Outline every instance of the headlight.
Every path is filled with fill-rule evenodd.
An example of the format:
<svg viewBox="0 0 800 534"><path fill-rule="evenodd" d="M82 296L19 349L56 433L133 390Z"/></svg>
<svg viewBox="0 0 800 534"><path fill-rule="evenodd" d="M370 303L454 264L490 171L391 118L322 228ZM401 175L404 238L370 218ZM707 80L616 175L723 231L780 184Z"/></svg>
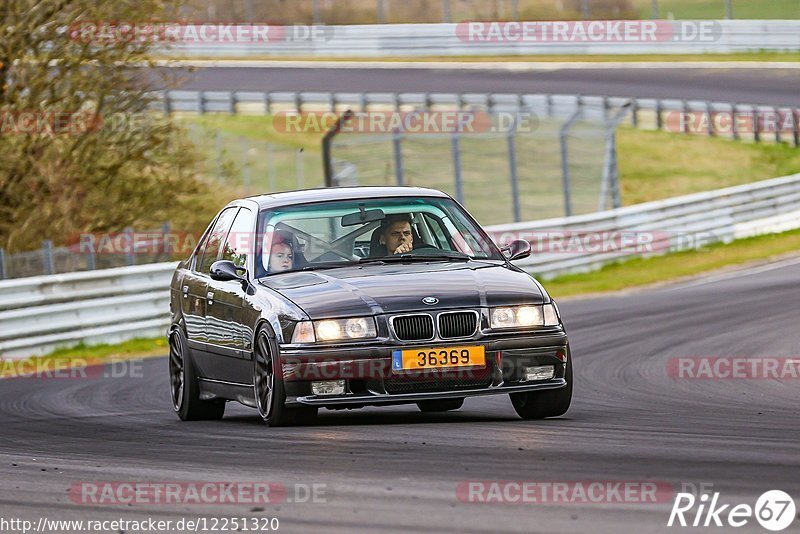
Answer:
<svg viewBox="0 0 800 534"><path fill-rule="evenodd" d="M292 343L313 343L317 341L331 341L375 338L377 336L374 318L370 317L359 317L343 319L329 319L317 321L304 321L297 323L292 338Z"/></svg>
<svg viewBox="0 0 800 534"><path fill-rule="evenodd" d="M492 329L521 328L525 328L547 326L556 326L560 324L557 313L553 304L548 304L543 306L530 306L507 307L495 308L491 310L491 317L490 324Z"/></svg>

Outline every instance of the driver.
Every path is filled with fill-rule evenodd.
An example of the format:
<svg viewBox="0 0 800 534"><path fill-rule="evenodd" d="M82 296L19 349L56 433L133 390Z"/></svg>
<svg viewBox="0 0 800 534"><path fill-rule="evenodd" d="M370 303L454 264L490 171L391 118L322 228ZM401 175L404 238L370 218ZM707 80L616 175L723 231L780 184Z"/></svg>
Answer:
<svg viewBox="0 0 800 534"><path fill-rule="evenodd" d="M385 217L381 224L380 244L385 246L388 254L400 254L410 252L413 248L413 236L411 223L412 219L410 214L392 214Z"/></svg>

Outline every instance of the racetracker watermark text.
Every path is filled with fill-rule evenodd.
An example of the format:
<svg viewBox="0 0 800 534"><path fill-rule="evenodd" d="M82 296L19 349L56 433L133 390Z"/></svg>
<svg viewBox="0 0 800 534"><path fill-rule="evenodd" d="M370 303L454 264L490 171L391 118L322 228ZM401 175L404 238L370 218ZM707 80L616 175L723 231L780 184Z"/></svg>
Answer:
<svg viewBox="0 0 800 534"><path fill-rule="evenodd" d="M528 504L641 504L669 502L674 494L672 485L664 481L617 480L553 481L499 480L477 480L458 483L456 494L459 501L467 503Z"/></svg>
<svg viewBox="0 0 800 534"><path fill-rule="evenodd" d="M638 43L713 42L719 40L722 35L722 25L714 21L626 20L624 21L564 21L496 22L465 22L457 24L455 30L458 39L464 42L477 44L489 42L500 43L525 43L548 44L575 43Z"/></svg>
<svg viewBox="0 0 800 534"><path fill-rule="evenodd" d="M190 44L212 44L217 45L234 44L238 45L257 44L261 45L291 42L325 42L333 38L335 31L334 27L322 25L276 25L259 22L159 22L137 21L84 21L75 23L68 28L68 37L79 44L114 45L122 43Z"/></svg>
<svg viewBox="0 0 800 534"><path fill-rule="evenodd" d="M749 356L687 356L668 359L666 366L667 374L670 378L684 380L729 380L746 379L769 380L800 380L800 356L791 357Z"/></svg>
<svg viewBox="0 0 800 534"><path fill-rule="evenodd" d="M327 501L327 485L323 483L286 485L281 483L263 482L203 481L95 481L91 482L76 482L69 489L70 500L76 504L85 505L223 505L244 504L249 505L289 503L322 503Z"/></svg>

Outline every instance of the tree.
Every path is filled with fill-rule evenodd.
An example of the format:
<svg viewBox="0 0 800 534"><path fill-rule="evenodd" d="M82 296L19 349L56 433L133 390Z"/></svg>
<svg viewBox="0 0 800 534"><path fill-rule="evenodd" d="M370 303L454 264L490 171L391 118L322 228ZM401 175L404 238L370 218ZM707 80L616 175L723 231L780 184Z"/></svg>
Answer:
<svg viewBox="0 0 800 534"><path fill-rule="evenodd" d="M63 242L79 232L116 231L127 225L146 225L171 219L169 214L194 197L208 191L208 186L194 176L198 156L179 126L155 109L151 89L171 82L155 72L150 55L157 43L150 37L117 31L89 34L82 31L108 21L135 21L169 20L177 3L158 0L121 1L105 0L0 0L0 159L0 246L14 251L37 247L43 238ZM197 213L207 219L209 213Z"/></svg>

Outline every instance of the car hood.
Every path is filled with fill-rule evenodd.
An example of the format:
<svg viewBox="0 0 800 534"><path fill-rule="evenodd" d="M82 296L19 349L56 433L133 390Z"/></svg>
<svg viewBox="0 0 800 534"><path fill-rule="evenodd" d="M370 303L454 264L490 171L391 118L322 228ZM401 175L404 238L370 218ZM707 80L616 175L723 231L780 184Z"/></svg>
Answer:
<svg viewBox="0 0 800 534"><path fill-rule="evenodd" d="M547 299L533 278L525 272L502 265L471 261L454 263L435 262L420 264L371 264L324 270L280 274L261 279L262 284L280 293L300 307L313 319L330 318L424 310L485 307L521 304L541 304ZM423 303L424 297L433 297L439 301L432 305Z"/></svg>

